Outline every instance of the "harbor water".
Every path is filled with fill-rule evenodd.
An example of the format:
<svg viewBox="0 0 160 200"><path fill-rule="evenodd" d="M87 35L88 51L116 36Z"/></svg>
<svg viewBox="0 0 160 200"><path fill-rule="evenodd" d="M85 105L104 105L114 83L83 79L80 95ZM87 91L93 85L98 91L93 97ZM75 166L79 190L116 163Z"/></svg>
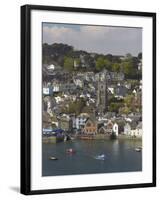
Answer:
<svg viewBox="0 0 160 200"><path fill-rule="evenodd" d="M141 141L137 140L72 140L74 141L69 141L53 144L42 144L42 176L51 176L68 175L85 174L106 173L127 172L142 171L142 152L135 151L136 147L142 146ZM102 154L106 155L105 156L105 160L99 160L95 157ZM74 149L76 152L72 154L66 153L66 150L70 148ZM48 159L52 156L57 157L57 160L52 160Z"/></svg>

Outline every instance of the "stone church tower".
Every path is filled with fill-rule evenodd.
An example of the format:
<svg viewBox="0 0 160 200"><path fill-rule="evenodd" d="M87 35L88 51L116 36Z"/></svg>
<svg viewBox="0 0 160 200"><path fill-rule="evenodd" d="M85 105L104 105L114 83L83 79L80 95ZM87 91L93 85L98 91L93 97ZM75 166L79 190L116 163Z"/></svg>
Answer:
<svg viewBox="0 0 160 200"><path fill-rule="evenodd" d="M107 87L107 82L106 71L103 71L99 73L98 80L97 95L97 109L99 113L104 114L107 110L108 102Z"/></svg>

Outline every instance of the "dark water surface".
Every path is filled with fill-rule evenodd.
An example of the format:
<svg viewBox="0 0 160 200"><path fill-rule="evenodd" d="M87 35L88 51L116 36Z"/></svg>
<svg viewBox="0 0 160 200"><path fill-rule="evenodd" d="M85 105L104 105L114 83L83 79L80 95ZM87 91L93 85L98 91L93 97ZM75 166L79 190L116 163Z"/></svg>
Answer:
<svg viewBox="0 0 160 200"><path fill-rule="evenodd" d="M54 144L42 144L42 151L43 152L42 159L42 176L50 176L80 174L89 174L102 173L121 172L142 171L142 152L136 152L134 149L137 147L141 146L141 141L131 140L73 140L75 141L70 141ZM101 154L106 154L106 160L95 160L95 156ZM76 154L70 155L66 154L66 149L71 148L76 150ZM49 157L54 156L58 158L58 160L50 160Z"/></svg>

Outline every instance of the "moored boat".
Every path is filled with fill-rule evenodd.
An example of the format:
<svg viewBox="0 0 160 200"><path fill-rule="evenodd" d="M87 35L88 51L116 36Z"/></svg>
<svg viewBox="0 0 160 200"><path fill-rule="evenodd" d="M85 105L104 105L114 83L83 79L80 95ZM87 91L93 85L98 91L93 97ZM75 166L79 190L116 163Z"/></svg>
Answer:
<svg viewBox="0 0 160 200"><path fill-rule="evenodd" d="M105 160L106 159L106 155L104 154L100 154L102 155L98 155L94 157L95 159L100 160Z"/></svg>
<svg viewBox="0 0 160 200"><path fill-rule="evenodd" d="M53 156L50 156L49 159L52 160L57 160L59 159Z"/></svg>
<svg viewBox="0 0 160 200"><path fill-rule="evenodd" d="M138 147L139 148L135 148L136 153L137 152L141 152L142 150L142 148Z"/></svg>
<svg viewBox="0 0 160 200"><path fill-rule="evenodd" d="M73 149L71 148L70 148L66 150L66 153L72 154L77 152Z"/></svg>

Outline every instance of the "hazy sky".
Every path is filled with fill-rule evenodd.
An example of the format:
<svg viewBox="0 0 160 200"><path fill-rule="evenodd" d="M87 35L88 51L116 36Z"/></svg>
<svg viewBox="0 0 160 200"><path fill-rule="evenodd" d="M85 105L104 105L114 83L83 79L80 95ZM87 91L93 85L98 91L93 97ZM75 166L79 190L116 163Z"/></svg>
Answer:
<svg viewBox="0 0 160 200"><path fill-rule="evenodd" d="M117 27L101 26L76 25L48 23L43 23L43 43L49 43L47 44L58 43L64 43L70 45L72 45L75 49L80 50L84 50L89 52L93 52L107 54L112 53L110 54L117 55L124 55L128 53L131 53L132 55L136 55L140 52L142 52L142 29L140 28Z"/></svg>

